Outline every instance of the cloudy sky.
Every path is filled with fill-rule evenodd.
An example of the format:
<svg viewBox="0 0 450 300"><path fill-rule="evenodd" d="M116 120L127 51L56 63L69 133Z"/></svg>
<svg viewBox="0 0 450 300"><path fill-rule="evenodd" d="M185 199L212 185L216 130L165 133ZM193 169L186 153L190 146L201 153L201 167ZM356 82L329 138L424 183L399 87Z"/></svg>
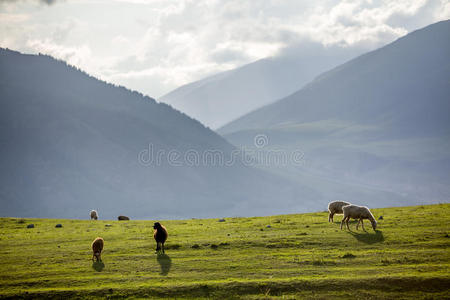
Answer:
<svg viewBox="0 0 450 300"><path fill-rule="evenodd" d="M94 0L90 1L76 0L0 0L0 46L27 53L45 53L67 61L98 77L142 92L156 98L183 84L266 57L288 52L290 48L313 42L350 48L357 46L372 49L390 42L411 31L435 22L450 18L450 2L446 0L346 1L324 0L307 1L293 0L256 0L252 1L234 0Z"/></svg>

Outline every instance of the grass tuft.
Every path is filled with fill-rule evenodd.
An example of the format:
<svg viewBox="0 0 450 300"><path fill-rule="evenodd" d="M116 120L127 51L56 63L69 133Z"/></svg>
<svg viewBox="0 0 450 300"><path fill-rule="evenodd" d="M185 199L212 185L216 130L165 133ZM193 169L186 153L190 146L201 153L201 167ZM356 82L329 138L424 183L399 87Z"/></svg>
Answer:
<svg viewBox="0 0 450 300"><path fill-rule="evenodd" d="M353 254L351 253L347 253L343 255L342 258L349 258L350 259L355 258L357 257Z"/></svg>

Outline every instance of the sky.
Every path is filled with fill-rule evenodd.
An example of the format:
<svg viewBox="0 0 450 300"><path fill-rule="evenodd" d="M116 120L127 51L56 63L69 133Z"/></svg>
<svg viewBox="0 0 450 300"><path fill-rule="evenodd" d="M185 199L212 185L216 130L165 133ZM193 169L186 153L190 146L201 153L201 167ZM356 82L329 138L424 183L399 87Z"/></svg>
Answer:
<svg viewBox="0 0 450 300"><path fill-rule="evenodd" d="M184 84L267 57L283 55L310 43L321 43L324 47L337 46L347 49L358 47L373 49L388 43L414 30L436 22L450 18L450 0L400 0L392 1L364 0L346 1L324 0L307 1L299 0L255 0L251 1L237 0L93 0L0 0L0 46L25 53L45 53L66 61L97 77L141 92L153 98L157 98Z"/></svg>

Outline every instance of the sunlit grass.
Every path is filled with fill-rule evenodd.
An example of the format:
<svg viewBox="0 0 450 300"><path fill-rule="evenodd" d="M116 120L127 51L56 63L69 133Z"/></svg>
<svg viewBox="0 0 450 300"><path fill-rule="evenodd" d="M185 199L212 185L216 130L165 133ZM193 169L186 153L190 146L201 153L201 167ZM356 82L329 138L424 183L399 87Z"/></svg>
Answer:
<svg viewBox="0 0 450 300"><path fill-rule="evenodd" d="M450 281L450 203L440 205L377 209L373 210L375 217L383 216L376 233L366 225L367 233L355 230L355 223L351 225L353 232L341 231L337 221L333 224L328 223L326 212L317 213L248 218L227 218L225 222L212 219L161 221L169 230L169 238L166 244L166 255L156 255L153 237L152 221L131 221L127 222L109 221L26 219L0 218L0 296L102 297L106 296L153 297L184 297L188 298L229 296L245 298L276 297L337 298L341 297L380 298L441 297L449 291ZM92 264L90 244L98 235L106 239L102 264ZM32 222L36 228L26 228ZM54 228L60 222L63 228Z"/></svg>

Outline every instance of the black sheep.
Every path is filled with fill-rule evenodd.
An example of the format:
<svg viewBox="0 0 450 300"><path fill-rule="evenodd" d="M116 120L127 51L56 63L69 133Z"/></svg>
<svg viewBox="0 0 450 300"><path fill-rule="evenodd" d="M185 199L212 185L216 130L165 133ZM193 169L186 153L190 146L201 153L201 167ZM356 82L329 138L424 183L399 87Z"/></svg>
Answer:
<svg viewBox="0 0 450 300"><path fill-rule="evenodd" d="M155 229L154 234L154 238L157 244L156 252L162 251L163 254L164 252L164 244L167 239L168 235L166 228L158 222L155 222L153 228Z"/></svg>

